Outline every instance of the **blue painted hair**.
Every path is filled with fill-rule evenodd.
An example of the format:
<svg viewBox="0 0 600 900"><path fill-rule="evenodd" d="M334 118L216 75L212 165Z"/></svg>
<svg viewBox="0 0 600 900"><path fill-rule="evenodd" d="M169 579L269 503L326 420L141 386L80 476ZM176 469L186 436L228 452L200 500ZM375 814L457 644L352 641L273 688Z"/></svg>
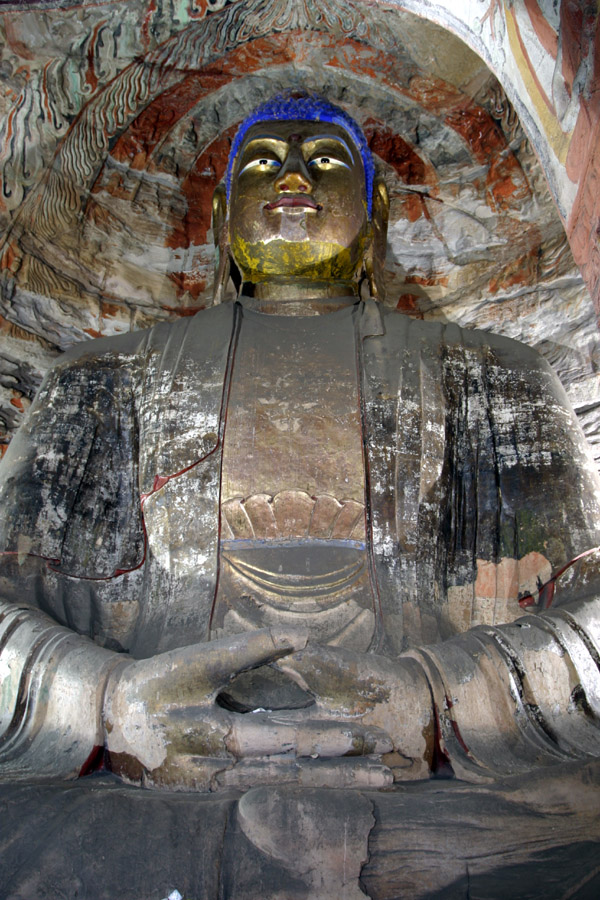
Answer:
<svg viewBox="0 0 600 900"><path fill-rule="evenodd" d="M351 137L362 158L365 176L368 216L371 217L373 188L375 171L373 159L362 130L352 117L340 108L314 95L302 95L298 97L288 94L279 94L256 108L241 124L235 136L229 157L226 180L227 201L229 205L234 164L248 130L257 123L276 120L300 120L329 122L341 126Z"/></svg>

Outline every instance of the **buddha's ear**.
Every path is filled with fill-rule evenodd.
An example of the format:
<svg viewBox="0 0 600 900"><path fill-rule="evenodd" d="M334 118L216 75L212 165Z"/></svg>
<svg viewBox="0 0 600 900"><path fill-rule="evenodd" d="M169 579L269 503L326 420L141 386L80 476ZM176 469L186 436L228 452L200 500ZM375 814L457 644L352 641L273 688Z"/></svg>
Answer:
<svg viewBox="0 0 600 900"><path fill-rule="evenodd" d="M212 201L212 225L215 249L215 259L213 293L213 304L218 304L222 302L230 274L230 260L229 239L227 221L227 200L225 184L218 184L215 189Z"/></svg>
<svg viewBox="0 0 600 900"><path fill-rule="evenodd" d="M381 301L385 300L384 273L387 244L387 234L389 218L389 195L383 177L379 176L375 179L373 190L373 198L371 218L371 243L365 259L365 268L372 297Z"/></svg>

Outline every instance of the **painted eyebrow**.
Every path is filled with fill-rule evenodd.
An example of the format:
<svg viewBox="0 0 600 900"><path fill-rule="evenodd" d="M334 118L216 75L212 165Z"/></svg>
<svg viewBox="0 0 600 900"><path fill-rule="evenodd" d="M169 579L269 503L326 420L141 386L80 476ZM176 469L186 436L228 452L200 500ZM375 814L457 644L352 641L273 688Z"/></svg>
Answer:
<svg viewBox="0 0 600 900"><path fill-rule="evenodd" d="M303 141L303 145L326 140L337 143L344 147L351 160L354 158L349 146L341 137L331 134L318 134L310 137Z"/></svg>
<svg viewBox="0 0 600 900"><path fill-rule="evenodd" d="M281 137L270 134L262 134L254 137L250 140L242 147L240 151L240 155L245 152L255 144L255 143L266 140L272 141L287 146L288 142L281 138Z"/></svg>
<svg viewBox="0 0 600 900"><path fill-rule="evenodd" d="M341 145L346 151L351 159L353 159L353 155L349 146L342 138L336 135L324 133L308 137L307 139L302 142L302 146L320 141L327 140ZM240 150L240 155L248 150L254 143L267 140L283 145L288 146L288 142L280 137L272 134L265 133L254 137Z"/></svg>

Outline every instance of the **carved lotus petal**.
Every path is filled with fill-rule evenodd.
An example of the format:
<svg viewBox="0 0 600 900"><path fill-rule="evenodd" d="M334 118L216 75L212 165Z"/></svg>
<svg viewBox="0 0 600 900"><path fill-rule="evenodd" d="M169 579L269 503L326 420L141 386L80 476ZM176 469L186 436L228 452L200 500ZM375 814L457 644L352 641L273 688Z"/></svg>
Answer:
<svg viewBox="0 0 600 900"><path fill-rule="evenodd" d="M324 539L330 538L333 526L342 508L342 504L333 497L328 495L321 495L316 498L310 525L310 532L311 536Z"/></svg>
<svg viewBox="0 0 600 900"><path fill-rule="evenodd" d="M279 536L283 538L296 538L308 535L311 516L315 501L306 492L296 491L282 491L273 497L273 508L278 527Z"/></svg>
<svg viewBox="0 0 600 900"><path fill-rule="evenodd" d="M344 539L349 537L357 521L362 515L364 511L364 505L352 500L345 500L333 527L331 538L338 539Z"/></svg>
<svg viewBox="0 0 600 900"><path fill-rule="evenodd" d="M236 539L248 539L255 536L252 524L240 499L236 498L223 503L222 511L232 533Z"/></svg>
<svg viewBox="0 0 600 900"><path fill-rule="evenodd" d="M223 504L223 527L222 536L226 539L288 540L309 537L320 539L349 539L364 540L364 505L353 500L340 501L329 495L320 495L314 498L304 491L283 491L273 496L263 493L254 495L244 500L237 498Z"/></svg>
<svg viewBox="0 0 600 900"><path fill-rule="evenodd" d="M244 502L244 507L252 526L255 536L262 538L275 538L279 536L279 532L277 522L273 510L272 497L267 494L258 494L250 497Z"/></svg>

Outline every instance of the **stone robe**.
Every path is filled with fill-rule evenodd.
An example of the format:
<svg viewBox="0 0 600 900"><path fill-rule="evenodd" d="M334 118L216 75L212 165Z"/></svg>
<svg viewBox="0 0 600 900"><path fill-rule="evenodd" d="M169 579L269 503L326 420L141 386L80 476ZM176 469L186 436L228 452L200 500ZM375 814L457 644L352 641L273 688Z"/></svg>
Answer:
<svg viewBox="0 0 600 900"><path fill-rule="evenodd" d="M393 656L408 652L421 663L429 680L439 721L438 752L459 777L472 781L522 773L598 755L598 604L593 566L573 576L551 610L523 617L518 596L600 541L600 498L597 479L580 431L556 377L536 353L513 341L448 325L415 321L368 301L356 306L357 365L367 476L367 545L376 600L377 629L372 651ZM207 638L218 570L220 469L228 391L244 307L232 303L144 332L78 345L62 357L47 378L24 426L12 442L3 465L0 491L3 612L0 639L13 660L27 660L20 678L12 677L0 754L0 770L29 779L74 775L86 758L85 736L65 738L44 713L31 686L37 677L52 694L48 641L56 641L53 664L81 671L82 718L91 726L97 701L93 687L110 664L111 651L125 651L140 658Z"/></svg>

